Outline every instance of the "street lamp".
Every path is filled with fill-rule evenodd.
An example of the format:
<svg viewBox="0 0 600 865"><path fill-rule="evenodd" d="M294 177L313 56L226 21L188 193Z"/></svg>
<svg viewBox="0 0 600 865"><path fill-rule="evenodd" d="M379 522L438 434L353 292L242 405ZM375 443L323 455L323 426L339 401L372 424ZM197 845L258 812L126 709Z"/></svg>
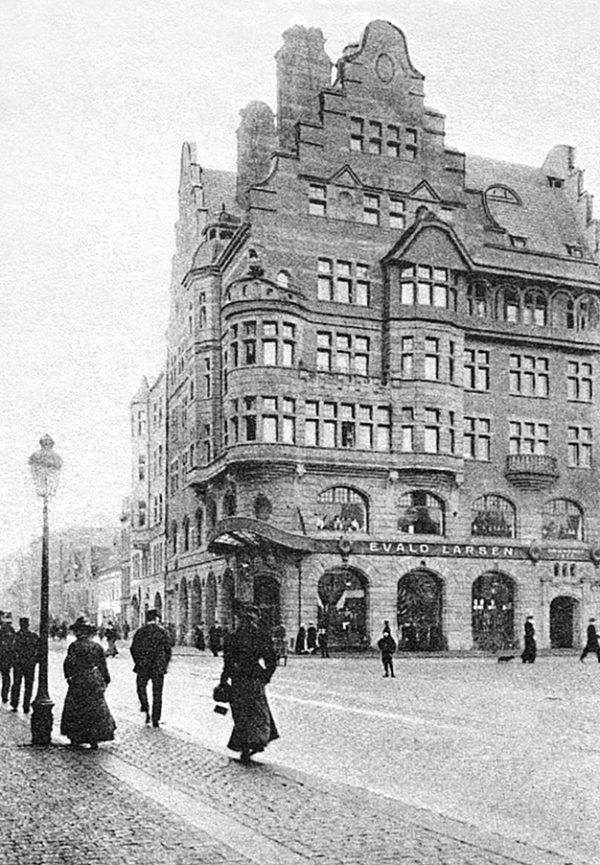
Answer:
<svg viewBox="0 0 600 865"><path fill-rule="evenodd" d="M52 710L53 705L48 692L48 636L49 614L49 548L48 503L50 497L56 492L62 460L53 450L54 442L50 436L46 434L40 440L41 449L29 457L29 463L37 495L43 498L43 523L40 600L40 636L38 690L32 705L31 729L33 745L50 745L53 722Z"/></svg>

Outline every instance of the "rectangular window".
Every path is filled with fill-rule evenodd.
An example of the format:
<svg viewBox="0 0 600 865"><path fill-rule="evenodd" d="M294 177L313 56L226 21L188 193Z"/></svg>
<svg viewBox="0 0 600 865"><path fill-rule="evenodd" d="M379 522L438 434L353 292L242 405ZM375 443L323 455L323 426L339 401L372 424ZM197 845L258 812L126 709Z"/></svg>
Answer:
<svg viewBox="0 0 600 865"><path fill-rule="evenodd" d="M488 391L490 384L489 355L489 351L483 350L465 349L464 356L464 387L467 389L481 391Z"/></svg>
<svg viewBox="0 0 600 865"><path fill-rule="evenodd" d="M406 224L405 203L403 199L391 197L390 199L389 220L389 227L392 229L398 229L403 230Z"/></svg>
<svg viewBox="0 0 600 865"><path fill-rule="evenodd" d="M318 258L318 271L317 294L319 300L328 301L333 301L333 264L331 260L326 258Z"/></svg>
<svg viewBox="0 0 600 865"><path fill-rule="evenodd" d="M386 154L392 157L400 157L400 127L396 125L387 125L387 131Z"/></svg>
<svg viewBox="0 0 600 865"><path fill-rule="evenodd" d="M352 295L352 281L351 266L350 262L344 261L338 261L336 265L335 298L336 302L350 304Z"/></svg>
<svg viewBox="0 0 600 865"><path fill-rule="evenodd" d="M511 354L509 361L509 392L514 395L519 395L535 397L549 397L549 358L524 355Z"/></svg>
<svg viewBox="0 0 600 865"><path fill-rule="evenodd" d="M364 122L363 118L353 117L351 119L351 126L350 147L351 151L358 152L362 152L364 149Z"/></svg>
<svg viewBox="0 0 600 865"><path fill-rule="evenodd" d="M263 340L263 363L267 366L277 366L277 341L269 339L267 340Z"/></svg>
<svg viewBox="0 0 600 865"><path fill-rule="evenodd" d="M439 380L439 340L436 338L431 338L427 337L425 340L425 364L424 368L425 378L429 380Z"/></svg>
<svg viewBox="0 0 600 865"><path fill-rule="evenodd" d="M491 423L489 418L465 417L464 448L464 458L468 459L486 461L490 461L491 445Z"/></svg>
<svg viewBox="0 0 600 865"><path fill-rule="evenodd" d="M309 189L309 215L326 216L327 210L327 191L325 186L316 184L310 184Z"/></svg>
<svg viewBox="0 0 600 865"><path fill-rule="evenodd" d="M527 248L527 238L523 236L519 236L509 235L510 243L513 248L522 249Z"/></svg>
<svg viewBox="0 0 600 865"><path fill-rule="evenodd" d="M370 302L370 286L369 269L368 265L358 263L356 266L356 280L355 303L361 306L369 306Z"/></svg>
<svg viewBox="0 0 600 865"><path fill-rule="evenodd" d="M401 272L401 304L412 305L416 303L420 305L455 309L455 288L452 282L451 272L445 268L436 268L423 265L412 265L403 268Z"/></svg>
<svg viewBox="0 0 600 865"><path fill-rule="evenodd" d="M375 417L376 421L376 429L375 448L379 451L391 451L391 409L387 406L381 406L376 409Z"/></svg>
<svg viewBox="0 0 600 865"><path fill-rule="evenodd" d="M243 425L245 441L256 441L257 435L256 408L256 396L247 396L243 398L244 412Z"/></svg>
<svg viewBox="0 0 600 865"><path fill-rule="evenodd" d="M456 451L456 438L455 415L455 411L449 411L448 416L448 422L449 450L453 455Z"/></svg>
<svg viewBox="0 0 600 865"><path fill-rule="evenodd" d="M407 128L405 132L406 136L405 142L405 155L408 160L415 161L417 154L417 130L414 128Z"/></svg>
<svg viewBox="0 0 600 865"><path fill-rule="evenodd" d="M277 416L263 415L262 422L263 441L267 443L272 443L277 442Z"/></svg>
<svg viewBox="0 0 600 865"><path fill-rule="evenodd" d="M337 447L337 405L334 403L323 403L323 447Z"/></svg>
<svg viewBox="0 0 600 865"><path fill-rule="evenodd" d="M375 121L369 121L369 153L375 155L380 155L382 152L382 123Z"/></svg>
<svg viewBox="0 0 600 865"><path fill-rule="evenodd" d="M317 369L323 371L331 371L332 345L332 337L330 333L318 332L317 335Z"/></svg>
<svg viewBox="0 0 600 865"><path fill-rule="evenodd" d="M592 377L592 366L590 362L569 361L567 364L567 399L575 401L591 402L593 394Z"/></svg>
<svg viewBox="0 0 600 865"><path fill-rule="evenodd" d="M568 465L571 467L581 467L590 468L592 463L592 431L591 427L583 426L568 426Z"/></svg>
<svg viewBox="0 0 600 865"><path fill-rule="evenodd" d="M448 347L448 380L453 383L455 379L455 343L453 340L449 340Z"/></svg>
<svg viewBox="0 0 600 865"><path fill-rule="evenodd" d="M549 424L530 421L509 421L509 453L519 455L533 454L540 455L547 455L548 451L549 437Z"/></svg>
<svg viewBox="0 0 600 865"><path fill-rule="evenodd" d="M405 407L401 409L401 448L402 452L414 452L414 410L410 407Z"/></svg>
<svg viewBox="0 0 600 865"><path fill-rule="evenodd" d="M364 193L363 198L363 222L370 225L378 226L380 223L380 199L378 195Z"/></svg>
<svg viewBox="0 0 600 865"><path fill-rule="evenodd" d="M440 449L440 411L436 409L425 409L424 442L424 451L427 453L439 453Z"/></svg>
<svg viewBox="0 0 600 865"><path fill-rule="evenodd" d="M413 374L414 348L414 340L412 336L403 337L401 339L401 374L403 378L412 378Z"/></svg>

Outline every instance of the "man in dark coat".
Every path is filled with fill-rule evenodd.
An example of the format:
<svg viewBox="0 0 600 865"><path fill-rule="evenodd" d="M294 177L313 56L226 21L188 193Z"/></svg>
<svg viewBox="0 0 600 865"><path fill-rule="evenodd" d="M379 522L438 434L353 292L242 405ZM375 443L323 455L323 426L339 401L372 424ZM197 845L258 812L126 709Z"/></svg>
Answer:
<svg viewBox="0 0 600 865"><path fill-rule="evenodd" d="M524 649L521 655L522 663L534 663L536 658L537 646L535 638L535 628L533 618L533 616L528 616L525 623L524 630Z"/></svg>
<svg viewBox="0 0 600 865"><path fill-rule="evenodd" d="M11 692L11 705L13 713L18 710L21 688L21 684L24 680L23 710L26 715L29 711L35 674L35 668L39 658L39 636L29 630L29 619L23 616L19 621L19 630L14 637L13 682Z"/></svg>
<svg viewBox="0 0 600 865"><path fill-rule="evenodd" d="M222 649L223 632L218 622L215 622L209 630L209 636L208 640L209 648L215 658Z"/></svg>
<svg viewBox="0 0 600 865"><path fill-rule="evenodd" d="M384 677L394 677L393 656L396 650L396 641L392 638L388 625L388 629L384 629L383 635L378 642L378 647L381 653L381 656L384 669Z"/></svg>
<svg viewBox="0 0 600 865"><path fill-rule="evenodd" d="M9 613L0 612L0 672L2 681L1 692L1 699L4 704L8 702L11 683L11 670L13 665L15 632L12 623L12 615Z"/></svg>
<svg viewBox="0 0 600 865"><path fill-rule="evenodd" d="M595 618L590 618L587 630L587 639L586 644L581 654L580 659L583 662L588 653L592 652L596 655L599 662L600 662L600 646L595 624Z"/></svg>
<svg viewBox="0 0 600 865"><path fill-rule="evenodd" d="M152 709L151 718L153 727L159 727L162 710L162 698L164 679L171 656L171 643L167 632L159 623L157 610L148 610L146 614L146 624L139 628L134 635L130 650L135 666L137 693L140 703L140 710L146 714L146 723L150 723L150 714L147 691L148 682L152 680Z"/></svg>

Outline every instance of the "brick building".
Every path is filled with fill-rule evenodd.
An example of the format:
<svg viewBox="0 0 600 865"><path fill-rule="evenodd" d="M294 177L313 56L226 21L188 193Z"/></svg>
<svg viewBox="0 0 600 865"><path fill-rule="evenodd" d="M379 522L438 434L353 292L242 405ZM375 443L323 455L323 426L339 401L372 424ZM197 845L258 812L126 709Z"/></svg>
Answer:
<svg viewBox="0 0 600 865"><path fill-rule="evenodd" d="M600 615L600 524L597 475L598 417L595 406L600 340L598 229L570 146L556 146L538 168L468 156L445 145L444 116L424 104L424 76L412 66L403 34L388 22L374 21L332 69L319 29L293 27L277 55L277 111L255 101L240 113L237 174L201 168L192 145L183 146L166 369L166 618L176 625L180 640L190 639L195 625L231 624L233 597L254 598L268 624L283 623L292 638L301 622L327 626L331 643L360 649L375 643L387 618L405 650L508 649L520 641L525 615L535 615L539 646L577 646L589 615Z"/></svg>

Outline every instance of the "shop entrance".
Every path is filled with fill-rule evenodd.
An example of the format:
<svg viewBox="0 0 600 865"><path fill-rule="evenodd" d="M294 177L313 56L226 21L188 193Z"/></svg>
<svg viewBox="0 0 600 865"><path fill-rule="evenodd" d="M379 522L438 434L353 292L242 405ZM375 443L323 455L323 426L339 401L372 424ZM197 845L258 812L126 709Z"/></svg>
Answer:
<svg viewBox="0 0 600 865"><path fill-rule="evenodd" d="M407 651L440 651L445 648L442 628L443 584L439 577L427 569L420 569L408 573L399 580L397 590L397 618L400 649Z"/></svg>
<svg viewBox="0 0 600 865"><path fill-rule="evenodd" d="M356 568L344 566L331 569L323 574L318 583L319 607L319 615L318 626L327 630L329 646L334 649L343 650L365 650L369 643L367 621L368 582L366 576Z"/></svg>
<svg viewBox="0 0 600 865"><path fill-rule="evenodd" d="M506 650L515 648L514 633L514 605L515 585L513 580L506 575L496 572L482 574L472 585L472 630L474 647L481 650L492 651Z"/></svg>
<svg viewBox="0 0 600 865"><path fill-rule="evenodd" d="M578 624L579 620L579 601L570 596L557 596L550 604L550 642L551 648L574 648L578 642L579 634Z"/></svg>

